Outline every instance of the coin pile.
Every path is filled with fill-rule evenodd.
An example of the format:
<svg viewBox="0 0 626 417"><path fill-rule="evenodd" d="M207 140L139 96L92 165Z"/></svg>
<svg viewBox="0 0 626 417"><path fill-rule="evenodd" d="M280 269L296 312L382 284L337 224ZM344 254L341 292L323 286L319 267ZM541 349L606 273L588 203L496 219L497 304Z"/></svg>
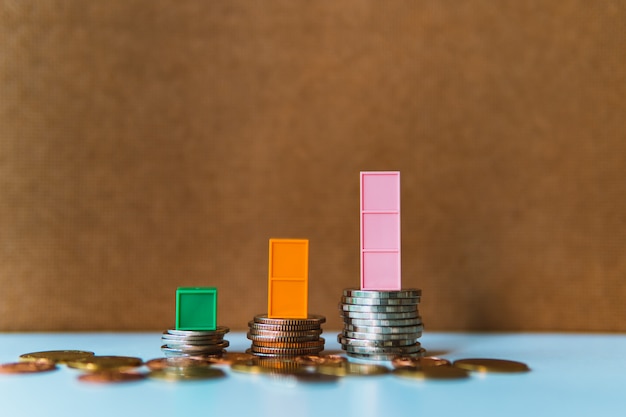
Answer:
<svg viewBox="0 0 626 417"><path fill-rule="evenodd" d="M217 326L216 330L206 331L198 331L170 329L162 333L162 340L164 344L161 349L166 357L179 357L183 356L187 357L196 356L220 356L224 353L224 349L229 346L229 342L224 339L224 335L229 332L230 328L223 326Z"/></svg>
<svg viewBox="0 0 626 417"><path fill-rule="evenodd" d="M339 307L344 323L344 329L338 336L338 341L350 357L362 359L385 361L391 360L398 356L409 357L417 357L422 356L424 351L417 339L422 336L423 324L417 308L422 294L420 289L412 289L396 291L381 291L345 289Z"/></svg>
<svg viewBox="0 0 626 417"><path fill-rule="evenodd" d="M251 348L246 351L257 356L270 358L291 357L306 355L316 355L323 351L325 340L320 337L322 330L320 325L326 321L325 316L317 315L310 315L305 319L269 318L265 314L255 316L253 321L249 321L249 331L246 337L252 341Z"/></svg>

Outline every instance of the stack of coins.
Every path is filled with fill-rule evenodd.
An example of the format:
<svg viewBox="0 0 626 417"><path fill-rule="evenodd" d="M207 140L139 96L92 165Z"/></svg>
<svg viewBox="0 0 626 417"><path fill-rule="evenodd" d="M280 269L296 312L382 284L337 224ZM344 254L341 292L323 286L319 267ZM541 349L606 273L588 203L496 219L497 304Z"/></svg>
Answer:
<svg viewBox="0 0 626 417"><path fill-rule="evenodd" d="M162 333L162 340L164 344L161 348L166 357L195 356L221 356L225 348L229 346L229 342L224 339L224 335L229 332L229 328L224 326L218 326L216 330L206 331L198 331L170 329Z"/></svg>
<svg viewBox="0 0 626 417"><path fill-rule="evenodd" d="M325 316L315 315L309 315L306 319L278 318L269 318L265 314L255 316L253 321L249 322L249 331L247 336L252 342L251 348L247 352L257 356L270 358L293 357L305 355L316 355L323 351L325 340L320 337L322 330L320 325L326 321Z"/></svg>
<svg viewBox="0 0 626 417"><path fill-rule="evenodd" d="M422 335L423 325L418 309L421 294L421 290L413 289L394 291L381 291L345 289L339 307L344 323L344 329L338 336L338 341L349 357L364 359L385 361L390 360L398 356L409 357L415 357L422 356L424 351L417 339Z"/></svg>

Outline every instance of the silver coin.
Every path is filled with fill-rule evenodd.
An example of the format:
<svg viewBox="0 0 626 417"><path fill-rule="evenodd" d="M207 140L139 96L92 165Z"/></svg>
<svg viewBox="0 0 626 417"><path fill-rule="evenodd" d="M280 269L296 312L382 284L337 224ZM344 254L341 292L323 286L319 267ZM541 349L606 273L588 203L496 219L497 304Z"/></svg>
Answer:
<svg viewBox="0 0 626 417"><path fill-rule="evenodd" d="M420 332L409 334L388 334L372 333L356 332L345 330L341 334L346 337L355 339L376 340L413 340L418 339L423 334Z"/></svg>
<svg viewBox="0 0 626 417"><path fill-rule="evenodd" d="M229 346L229 341L225 341L219 344L202 346L188 345L176 345L172 346L167 344L161 346L162 350L164 349L168 351L172 351L173 350L187 353L198 352L203 352L221 350Z"/></svg>
<svg viewBox="0 0 626 417"><path fill-rule="evenodd" d="M343 346L342 349L349 353L368 354L397 354L395 355L413 354L421 352L424 349L417 345L410 345L412 346L394 347L370 347L348 346Z"/></svg>
<svg viewBox="0 0 626 417"><path fill-rule="evenodd" d="M214 344L219 343L225 340L223 337L210 339L174 339L162 337L161 340L163 343L180 344L201 345Z"/></svg>
<svg viewBox="0 0 626 417"><path fill-rule="evenodd" d="M207 336L190 336L171 334L166 331L162 333L162 339L175 340L196 340L200 341L205 340L210 340L223 339L226 334L218 334Z"/></svg>
<svg viewBox="0 0 626 417"><path fill-rule="evenodd" d="M379 327L384 326L388 327L399 326L410 326L423 325L421 317L410 319L386 320L381 319L375 320L368 320L348 318L344 318L344 323L349 324L356 326L368 326Z"/></svg>
<svg viewBox="0 0 626 417"><path fill-rule="evenodd" d="M409 305L418 305L421 299L417 298L368 298L346 297L342 297L341 302L345 304L358 305L378 305L382 306Z"/></svg>
<svg viewBox="0 0 626 417"><path fill-rule="evenodd" d="M250 329L260 330L275 331L296 331L317 330L321 329L320 325L315 323L311 324L293 325L289 325L263 324L250 321L248 325Z"/></svg>
<svg viewBox="0 0 626 417"><path fill-rule="evenodd" d="M168 333L173 335L186 336L213 336L221 334L223 335L229 332L231 330L225 326L217 326L215 330L200 331L190 330L186 330L168 329Z"/></svg>
<svg viewBox="0 0 626 417"><path fill-rule="evenodd" d="M348 289L343 289L343 296L349 297L370 298L413 298L421 296L421 289L411 289L395 291L380 291L370 290Z"/></svg>
<svg viewBox="0 0 626 417"><path fill-rule="evenodd" d="M262 335L247 333L247 339L254 341L277 342L291 343L316 341L320 339L320 334L316 333L311 335L299 336L274 336Z"/></svg>
<svg viewBox="0 0 626 417"><path fill-rule="evenodd" d="M399 356L395 354L363 354L346 352L347 356L352 358L365 360L382 361L390 361ZM416 357L423 356L423 352L418 353L410 354L404 354L401 356L410 357Z"/></svg>
<svg viewBox="0 0 626 417"><path fill-rule="evenodd" d="M305 319L295 319L291 318L287 319L281 318L268 318L266 314L261 314L254 317L254 322L263 324L274 325L289 325L312 324L316 324L320 325L326 322L326 318L321 315L310 315Z"/></svg>
<svg viewBox="0 0 626 417"><path fill-rule="evenodd" d="M417 311L417 305L388 306L374 305L363 305L343 304L339 304L339 309L345 311L351 312L374 313L408 313Z"/></svg>
<svg viewBox="0 0 626 417"><path fill-rule="evenodd" d="M171 347L187 346L192 347L190 346L201 347L210 347L214 346L223 345L224 343L228 344L229 342L223 339L221 340L208 343L204 342L205 343L200 343L185 341L180 341L162 340L163 343Z"/></svg>
<svg viewBox="0 0 626 417"><path fill-rule="evenodd" d="M420 317L419 313L416 308L415 311L400 313L378 313L360 312L356 312L342 311L340 316L345 319L353 319L376 320L387 320L408 319L412 319Z"/></svg>
<svg viewBox="0 0 626 417"><path fill-rule="evenodd" d="M376 340L354 339L345 337L340 334L336 337L338 342L343 345L355 346L370 347L389 347L408 346L418 344L420 343L415 341L415 339L384 340Z"/></svg>
<svg viewBox="0 0 626 417"><path fill-rule="evenodd" d="M349 331L356 332L366 333L387 334L414 334L423 331L423 325L413 326L395 326L391 327L385 326L358 326L349 324L345 324L344 329Z"/></svg>

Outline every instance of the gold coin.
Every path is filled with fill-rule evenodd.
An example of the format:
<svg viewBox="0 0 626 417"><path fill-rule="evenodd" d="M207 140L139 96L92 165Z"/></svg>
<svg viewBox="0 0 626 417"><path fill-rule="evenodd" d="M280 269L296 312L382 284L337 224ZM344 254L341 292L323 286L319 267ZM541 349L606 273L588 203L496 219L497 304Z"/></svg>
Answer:
<svg viewBox="0 0 626 417"><path fill-rule="evenodd" d="M408 367L398 368L393 371L393 375L405 378L418 379L459 379L466 378L470 375L466 370L450 366L428 366L430 367L416 368L412 368Z"/></svg>
<svg viewBox="0 0 626 417"><path fill-rule="evenodd" d="M222 370L209 367L190 367L186 368L167 368L151 371L148 375L148 377L170 381L185 381L200 380L222 378L226 375Z"/></svg>
<svg viewBox="0 0 626 417"><path fill-rule="evenodd" d="M86 358L73 361L67 363L68 367L89 371L120 370L134 368L142 365L143 361L139 358L135 357L117 356L95 356Z"/></svg>
<svg viewBox="0 0 626 417"><path fill-rule="evenodd" d="M363 364L350 362L346 362L339 365L335 364L326 364L318 366L318 372L326 375L345 376L361 376L382 375L387 373L390 371L385 366L379 365Z"/></svg>
<svg viewBox="0 0 626 417"><path fill-rule="evenodd" d="M145 379L145 375L140 373L132 372L108 371L97 371L90 373L84 374L79 376L78 380L82 382L97 383L114 383L133 382Z"/></svg>
<svg viewBox="0 0 626 417"><path fill-rule="evenodd" d="M525 364L520 362L508 360L477 358L473 358L469 359L463 359L453 362L453 366L471 371L483 372L510 373L527 372L531 369Z"/></svg>
<svg viewBox="0 0 626 417"><path fill-rule="evenodd" d="M58 369L55 363L41 360L43 361L20 362L12 363L0 364L0 374L19 374L38 373L50 371Z"/></svg>
<svg viewBox="0 0 626 417"><path fill-rule="evenodd" d="M447 359L435 357L412 357L403 356L392 359L392 365L396 368L406 367L419 368L427 367L432 366L451 366L451 362Z"/></svg>
<svg viewBox="0 0 626 417"><path fill-rule="evenodd" d="M81 359L94 356L94 352L77 350L56 350L54 351L45 351L28 353L20 355L20 361L40 361L44 360L53 363L62 364Z"/></svg>
<svg viewBox="0 0 626 417"><path fill-rule="evenodd" d="M184 368L198 366L210 366L209 360L197 357L171 357L167 358L158 358L147 361L145 364L150 370L156 370L173 367Z"/></svg>

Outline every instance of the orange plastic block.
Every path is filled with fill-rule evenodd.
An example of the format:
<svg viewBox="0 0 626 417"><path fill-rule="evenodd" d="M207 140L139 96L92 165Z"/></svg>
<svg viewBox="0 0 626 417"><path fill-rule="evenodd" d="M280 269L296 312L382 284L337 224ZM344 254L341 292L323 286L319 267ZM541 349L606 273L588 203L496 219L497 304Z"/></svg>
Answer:
<svg viewBox="0 0 626 417"><path fill-rule="evenodd" d="M308 251L309 241L305 239L269 239L269 269L268 292L268 318L307 318L308 314Z"/></svg>

